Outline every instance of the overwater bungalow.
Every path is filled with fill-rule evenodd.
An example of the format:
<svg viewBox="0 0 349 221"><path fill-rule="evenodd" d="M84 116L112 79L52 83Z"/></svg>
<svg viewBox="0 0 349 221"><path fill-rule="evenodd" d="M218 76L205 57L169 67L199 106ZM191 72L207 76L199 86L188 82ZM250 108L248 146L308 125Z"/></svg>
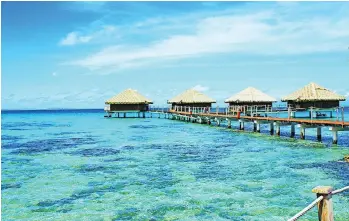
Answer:
<svg viewBox="0 0 349 221"><path fill-rule="evenodd" d="M122 92L109 99L105 102L106 105L105 110L108 112L143 112L148 110L149 108L149 104L152 104L153 102L135 90L131 89L127 89Z"/></svg>
<svg viewBox="0 0 349 221"><path fill-rule="evenodd" d="M262 112L271 111L272 106L273 102L274 102L278 101L276 99L268 95L257 89L252 87L249 87L245 89L225 100L225 103L228 103L231 110L232 109L237 108L241 110L246 111L250 114L252 112Z"/></svg>
<svg viewBox="0 0 349 221"><path fill-rule="evenodd" d="M315 83L312 82L300 89L281 99L283 102L287 102L288 106L298 109L308 109L312 108L319 109L327 109L339 107L339 102L346 100L344 96L339 95Z"/></svg>
<svg viewBox="0 0 349 221"><path fill-rule="evenodd" d="M216 103L216 100L215 100L200 92L193 89L189 89L173 98L169 100L168 99L168 104L172 104L172 107L177 106L197 107L211 107L212 103Z"/></svg>
<svg viewBox="0 0 349 221"><path fill-rule="evenodd" d="M242 106L246 105L248 106L259 105L272 106L272 103L277 101L276 99L268 95L257 89L252 87L249 87L245 89L225 100L225 103L229 103L229 106L238 105Z"/></svg>

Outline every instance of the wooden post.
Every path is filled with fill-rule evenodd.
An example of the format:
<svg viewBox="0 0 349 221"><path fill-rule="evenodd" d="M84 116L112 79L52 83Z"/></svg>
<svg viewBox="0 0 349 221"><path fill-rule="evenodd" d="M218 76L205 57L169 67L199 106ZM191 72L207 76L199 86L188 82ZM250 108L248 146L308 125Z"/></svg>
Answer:
<svg viewBox="0 0 349 221"><path fill-rule="evenodd" d="M257 129L256 127L256 132L260 133L260 124L258 123L256 123Z"/></svg>
<svg viewBox="0 0 349 221"><path fill-rule="evenodd" d="M270 134L273 135L274 133L274 122L271 122L270 125Z"/></svg>
<svg viewBox="0 0 349 221"><path fill-rule="evenodd" d="M279 136L280 136L280 124L278 123L276 123L276 135Z"/></svg>
<svg viewBox="0 0 349 221"><path fill-rule="evenodd" d="M257 124L255 123L253 123L253 131L256 132L257 130Z"/></svg>
<svg viewBox="0 0 349 221"><path fill-rule="evenodd" d="M332 132L333 136L333 142L331 143L336 144L337 144L338 140L338 131L337 130L333 130Z"/></svg>
<svg viewBox="0 0 349 221"><path fill-rule="evenodd" d="M305 127L301 127L300 130L301 130L300 133L300 137L303 141L305 138Z"/></svg>
<svg viewBox="0 0 349 221"><path fill-rule="evenodd" d="M125 111L123 117L126 118L126 113Z"/></svg>
<svg viewBox="0 0 349 221"><path fill-rule="evenodd" d="M231 128L231 120L228 120L228 124L227 128Z"/></svg>
<svg viewBox="0 0 349 221"><path fill-rule="evenodd" d="M240 130L244 130L244 122L242 121L240 121L240 124L239 128Z"/></svg>
<svg viewBox="0 0 349 221"><path fill-rule="evenodd" d="M143 118L145 118L145 112L143 112Z"/></svg>
<svg viewBox="0 0 349 221"><path fill-rule="evenodd" d="M295 137L295 124L291 124L291 133L290 137L293 138Z"/></svg>
<svg viewBox="0 0 349 221"><path fill-rule="evenodd" d="M319 127L321 126L317 127L317 139L320 143L321 142L321 138L322 140L321 135L321 127Z"/></svg>
<svg viewBox="0 0 349 221"><path fill-rule="evenodd" d="M331 191L332 193L333 189L331 186L317 186L319 187L315 187L312 191L314 193L316 193L316 197L324 196L322 200L318 202L318 220L321 221L334 221L333 205L332 200L332 196Z"/></svg>

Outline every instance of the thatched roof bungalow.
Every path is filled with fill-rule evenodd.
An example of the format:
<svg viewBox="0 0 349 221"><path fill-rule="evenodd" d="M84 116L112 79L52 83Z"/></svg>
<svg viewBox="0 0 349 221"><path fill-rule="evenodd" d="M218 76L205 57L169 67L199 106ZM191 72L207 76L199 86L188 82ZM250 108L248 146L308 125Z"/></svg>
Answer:
<svg viewBox="0 0 349 221"><path fill-rule="evenodd" d="M272 103L277 101L276 99L268 95L257 89L252 87L249 87L245 89L225 100L225 103L229 103L229 106L232 106L237 105L242 106L246 105L248 106L257 105L261 105L272 106Z"/></svg>
<svg viewBox="0 0 349 221"><path fill-rule="evenodd" d="M104 103L109 106L109 111L147 111L149 108L149 104L150 104L154 103L149 99L142 95L138 92L135 90L131 89L127 89L120 93L109 99Z"/></svg>
<svg viewBox="0 0 349 221"><path fill-rule="evenodd" d="M200 92L193 89L189 89L169 100L168 101L169 104L172 104L172 107L177 106L199 107L211 107L212 103L216 103L216 100L215 100Z"/></svg>
<svg viewBox="0 0 349 221"><path fill-rule="evenodd" d="M345 101L345 97L337 94L315 83L311 82L311 83L287 96L282 98L282 101L287 102L287 104L295 108L303 108L307 109L311 107L320 108L332 108L339 107L339 101Z"/></svg>

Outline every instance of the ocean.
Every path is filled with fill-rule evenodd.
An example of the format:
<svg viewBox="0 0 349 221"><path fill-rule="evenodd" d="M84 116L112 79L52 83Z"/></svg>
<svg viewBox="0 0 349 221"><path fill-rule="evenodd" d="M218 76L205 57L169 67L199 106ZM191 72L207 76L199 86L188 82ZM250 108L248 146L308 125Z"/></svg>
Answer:
<svg viewBox="0 0 349 221"><path fill-rule="evenodd" d="M2 220L9 220L152 220L270 220L277 221L286 220L294 215L315 199L315 195L310 190L319 185L329 185L337 189L349 185L349 163L342 162L343 156L349 153L349 132L339 132L338 146L331 145L331 133L323 128L323 143L316 142L316 129L306 129L306 141L299 140L299 128L295 129L297 139L288 139L290 128L281 127L281 137L270 136L266 126L261 127L261 134L247 132L252 130L251 125L245 124L245 132L237 131L238 125L234 121L232 125L233 129L227 129L224 124L220 127L196 124L159 118L154 114L153 118L104 118L103 110L49 110L45 111L2 111L2 185ZM335 221L349 221L349 191L333 196ZM317 210L313 208L301 220L317 220Z"/></svg>

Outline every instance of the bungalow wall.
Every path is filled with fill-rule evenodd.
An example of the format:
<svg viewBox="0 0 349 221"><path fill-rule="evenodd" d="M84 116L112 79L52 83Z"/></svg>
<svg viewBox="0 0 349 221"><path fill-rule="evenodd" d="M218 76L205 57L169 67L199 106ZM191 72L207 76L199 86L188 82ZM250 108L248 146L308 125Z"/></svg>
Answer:
<svg viewBox="0 0 349 221"><path fill-rule="evenodd" d="M321 108L330 108L339 107L339 101L314 101L300 102L288 101L287 104L293 106L291 107L300 108L308 108L312 107Z"/></svg>
<svg viewBox="0 0 349 221"><path fill-rule="evenodd" d="M147 104L110 104L110 111L147 111L149 109L149 105Z"/></svg>

